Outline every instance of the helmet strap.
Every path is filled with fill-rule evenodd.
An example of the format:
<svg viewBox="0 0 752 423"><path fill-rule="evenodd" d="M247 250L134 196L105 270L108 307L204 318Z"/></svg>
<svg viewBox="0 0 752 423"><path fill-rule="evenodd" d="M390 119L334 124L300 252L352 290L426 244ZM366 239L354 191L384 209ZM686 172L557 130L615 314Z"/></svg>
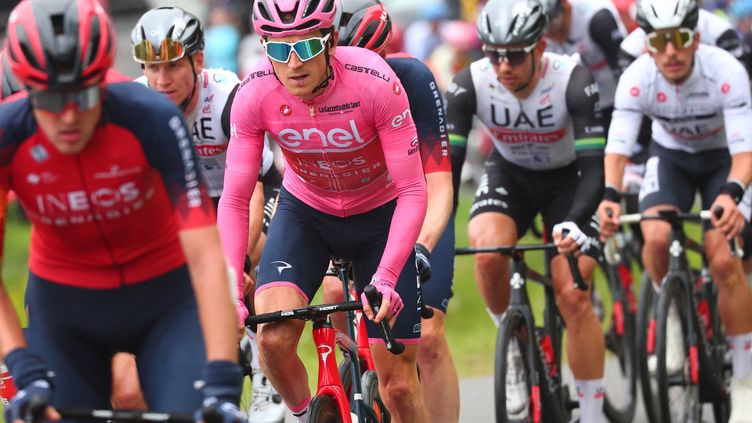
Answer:
<svg viewBox="0 0 752 423"><path fill-rule="evenodd" d="M183 102L178 106L184 114L185 113L191 102L193 100L198 82L198 77L196 72L194 63L192 55L188 57L188 58L191 65L193 77L193 81L192 88L189 94Z"/></svg>

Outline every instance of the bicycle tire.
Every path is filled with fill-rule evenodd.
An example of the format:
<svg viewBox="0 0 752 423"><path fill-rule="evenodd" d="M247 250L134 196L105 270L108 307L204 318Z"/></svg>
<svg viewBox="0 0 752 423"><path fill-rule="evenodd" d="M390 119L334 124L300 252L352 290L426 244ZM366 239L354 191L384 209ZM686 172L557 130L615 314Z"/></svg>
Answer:
<svg viewBox="0 0 752 423"><path fill-rule="evenodd" d="M541 410L540 394L532 395L531 377L530 372L531 364L529 360L527 337L534 336L534 328L528 328L524 317L519 310L508 310L499 327L496 346L494 381L495 403L496 423L531 422L542 415ZM528 396L528 403L526 413L524 409L516 413L507 413L507 402L506 379L508 367L507 355L509 344L515 338L519 345L523 363L525 383Z"/></svg>
<svg viewBox="0 0 752 423"><path fill-rule="evenodd" d="M335 398L325 395L317 395L312 398L308 408L308 423L343 423Z"/></svg>
<svg viewBox="0 0 752 423"><path fill-rule="evenodd" d="M340 363L338 367L338 371L341 382L346 396L351 404L353 399L352 392L352 373L350 357L345 357Z"/></svg>
<svg viewBox="0 0 752 423"><path fill-rule="evenodd" d="M699 395L699 362L696 356L693 360L689 342L692 319L687 307L690 303L680 278L674 277L664 281L658 300L656 332L656 368L657 394L661 421L668 423L676 421L685 422L701 421L702 413L702 405ZM668 369L668 351L669 347L668 332L668 320L672 304L676 309L680 324L682 337L681 346L682 362L674 369ZM672 399L678 397L678 402Z"/></svg>
<svg viewBox="0 0 752 423"><path fill-rule="evenodd" d="M649 357L654 354L654 339L655 341L654 325L655 317L654 312L655 308L654 303L658 298L647 273L643 273L639 295L636 325L637 368L639 375L639 379L646 415L650 423L659 423L657 412L658 405L657 405L653 387L654 377L651 373L648 366ZM653 352L648 351L648 345L653 342ZM651 333L651 321L653 329Z"/></svg>
<svg viewBox="0 0 752 423"><path fill-rule="evenodd" d="M633 420L636 408L637 366L635 343L635 316L631 309L625 292L611 292L611 321L604 332L606 352L615 356L616 365L608 361L604 365L617 368L614 373L605 369L604 376L608 376L606 384L604 403L604 412L612 423L628 423ZM605 275L611 282L608 287L615 286L620 290L624 289L615 266L610 266L601 259L600 265ZM624 400L620 401L614 400L614 387L618 387L619 393Z"/></svg>
<svg viewBox="0 0 752 423"><path fill-rule="evenodd" d="M361 379L361 384L363 392L363 400L366 405L370 407L376 419L374 423L391 423L391 415L384 404L380 394L378 377L376 372L372 370L364 372Z"/></svg>

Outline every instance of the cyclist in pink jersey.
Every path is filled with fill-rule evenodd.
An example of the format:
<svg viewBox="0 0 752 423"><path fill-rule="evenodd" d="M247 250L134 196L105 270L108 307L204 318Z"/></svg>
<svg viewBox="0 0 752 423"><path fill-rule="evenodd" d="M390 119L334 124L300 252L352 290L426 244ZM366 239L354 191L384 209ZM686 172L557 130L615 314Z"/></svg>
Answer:
<svg viewBox="0 0 752 423"><path fill-rule="evenodd" d="M219 206L218 222L224 249L234 267L241 265L247 246L248 205L253 180L258 173L265 131L273 135L285 156L287 166L276 212L260 262L255 299L256 312L262 313L306 305L317 291L332 255L353 261L356 286L359 292L370 282L384 296L377 316L365 303L373 354L387 407L398 421L426 421L426 412L420 394L416 360L420 331L413 249L426 211L426 189L416 132L402 85L387 64L376 53L356 48L339 48L335 57L337 35L333 27L338 5L336 0L316 0L298 4L300 0L260 0L255 3L252 19L256 32L260 34L268 58L246 77L235 97L231 118L231 139L228 150L223 194ZM304 422L310 397L305 369L295 350L304 325L300 322L286 321L261 326L258 339L262 367L294 415ZM378 339L378 323L385 319L394 323L393 334L408 345L403 355L392 356Z"/></svg>

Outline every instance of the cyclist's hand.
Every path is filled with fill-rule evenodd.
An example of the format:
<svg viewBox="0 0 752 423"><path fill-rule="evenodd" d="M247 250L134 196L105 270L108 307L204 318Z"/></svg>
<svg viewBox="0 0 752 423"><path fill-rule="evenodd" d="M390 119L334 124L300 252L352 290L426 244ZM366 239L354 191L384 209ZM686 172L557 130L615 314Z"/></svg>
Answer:
<svg viewBox="0 0 752 423"><path fill-rule="evenodd" d="M396 291L394 284L383 280L376 276L370 282L382 296L382 300L377 315L373 312L364 293L361 294L361 299L364 311L367 317L376 323L379 323L386 318L388 321L392 316L397 316L403 307L402 299Z"/></svg>
<svg viewBox="0 0 752 423"><path fill-rule="evenodd" d="M246 421L238 406L242 392L243 376L242 368L238 365L229 361L216 360L208 362L203 372L203 380L199 385L204 397L201 409L196 412L195 417L196 422L215 423L240 423Z"/></svg>
<svg viewBox="0 0 752 423"><path fill-rule="evenodd" d="M22 389L11 399L9 407L5 409L4 414L5 422L23 423L28 422L56 421L60 420L60 416L55 409L49 405L52 393L52 386L48 380L44 379L36 379Z"/></svg>
<svg viewBox="0 0 752 423"><path fill-rule="evenodd" d="M431 267L430 260L431 254L426 247L422 244L416 242L414 248L416 255L416 265L420 282L423 283L429 280L431 276Z"/></svg>
<svg viewBox="0 0 752 423"><path fill-rule="evenodd" d="M576 223L569 221L554 225L553 230L554 243L558 248L558 252L562 254L566 254L574 252L578 250L584 253L589 249L588 237L579 228ZM562 238L562 230L568 230L567 238Z"/></svg>
<svg viewBox="0 0 752 423"><path fill-rule="evenodd" d="M621 212L621 207L619 203L607 200L603 200L598 207L597 213L600 224L600 228L601 240L605 241L609 237L613 236L618 229L619 225L619 219ZM610 216L609 215L609 210L611 211Z"/></svg>
<svg viewBox="0 0 752 423"><path fill-rule="evenodd" d="M724 234L727 240L733 239L741 233L745 225L745 219L732 197L726 194L719 194L711 207L711 221L716 228ZM720 218L716 217L714 210L719 207L723 209L723 213Z"/></svg>

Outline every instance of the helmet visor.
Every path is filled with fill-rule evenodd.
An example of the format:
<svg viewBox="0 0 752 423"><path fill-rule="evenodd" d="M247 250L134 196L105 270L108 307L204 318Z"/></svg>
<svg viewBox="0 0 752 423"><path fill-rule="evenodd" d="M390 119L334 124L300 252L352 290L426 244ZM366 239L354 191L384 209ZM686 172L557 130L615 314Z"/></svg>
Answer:
<svg viewBox="0 0 752 423"><path fill-rule="evenodd" d="M649 51L655 53L664 53L668 43L674 44L673 45L676 50L682 50L690 46L694 39L694 31L687 28L679 28L668 31L658 31L648 34L646 40L646 46Z"/></svg>
<svg viewBox="0 0 752 423"><path fill-rule="evenodd" d="M102 91L98 84L78 90L52 91L45 91L29 90L29 96L31 104L35 109L42 110L53 113L61 113L69 104L73 103L78 110L91 110L99 104Z"/></svg>
<svg viewBox="0 0 752 423"><path fill-rule="evenodd" d="M269 41L264 41L263 46L269 58L277 62L284 63L288 63L293 49L300 60L304 62L312 59L325 50L325 46L331 34L328 34L323 37L314 37L298 41L293 43Z"/></svg>
<svg viewBox="0 0 752 423"><path fill-rule="evenodd" d="M145 39L133 46L133 56L134 60L140 63L162 63L175 61L185 56L185 47L182 42L169 38L164 38L157 48L151 41Z"/></svg>

